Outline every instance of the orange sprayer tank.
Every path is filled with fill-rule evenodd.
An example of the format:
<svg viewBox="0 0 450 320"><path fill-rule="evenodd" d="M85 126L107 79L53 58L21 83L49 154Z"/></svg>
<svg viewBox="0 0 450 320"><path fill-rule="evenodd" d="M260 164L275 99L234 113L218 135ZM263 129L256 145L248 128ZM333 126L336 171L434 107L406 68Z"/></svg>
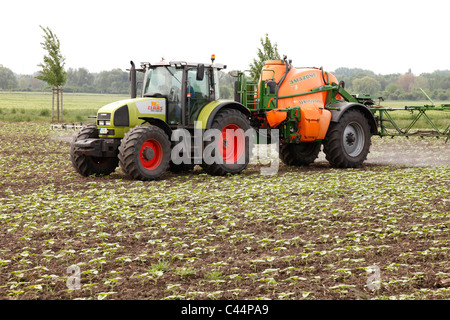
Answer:
<svg viewBox="0 0 450 320"><path fill-rule="evenodd" d="M279 98L277 109L271 110L266 114L269 125L273 128L277 126L286 119L287 112L280 112L278 110L293 107L301 107L301 114L299 127L299 132L301 135L301 141L306 142L314 141L325 137L331 118L331 113L324 109L327 93L326 91L314 93L288 98ZM329 83L338 82L334 75L315 68L296 68L292 67L286 75L278 91L278 97L304 93L326 84L324 79ZM278 83L283 77L286 71L286 63L282 60L271 60L266 62L262 72L262 80L273 80Z"/></svg>

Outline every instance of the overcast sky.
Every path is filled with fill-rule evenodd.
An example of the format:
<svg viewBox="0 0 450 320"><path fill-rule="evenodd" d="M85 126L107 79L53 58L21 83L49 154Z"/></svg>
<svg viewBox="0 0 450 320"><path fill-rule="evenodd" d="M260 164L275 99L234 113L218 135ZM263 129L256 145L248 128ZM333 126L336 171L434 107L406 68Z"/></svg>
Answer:
<svg viewBox="0 0 450 320"><path fill-rule="evenodd" d="M267 32L272 42L277 43L280 55L287 55L296 67L320 67L332 71L339 67L360 68L371 70L378 74L404 73L411 69L414 74L450 69L449 38L450 24L448 2L441 0L415 1L392 0L362 1L338 0L298 0L294 1L274 0L267 1L231 0L224 1L132 0L125 1L81 0L71 1L39 0L13 0L0 3L1 20L0 64L18 74L30 74L40 70L38 66L45 52L40 45L43 33L39 26L49 27L61 41L61 50L66 59L65 69L84 67L93 73L116 68L127 69L131 59L137 64L144 61L157 62L163 57L167 60L181 60L197 62L209 62L210 55L215 53L217 62L226 64L229 70L246 70L260 47L260 40Z"/></svg>

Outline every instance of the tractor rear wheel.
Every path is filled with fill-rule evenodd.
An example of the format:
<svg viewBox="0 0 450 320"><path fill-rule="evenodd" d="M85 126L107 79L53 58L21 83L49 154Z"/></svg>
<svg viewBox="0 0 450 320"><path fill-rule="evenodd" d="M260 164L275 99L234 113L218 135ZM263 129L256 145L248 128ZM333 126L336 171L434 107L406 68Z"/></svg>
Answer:
<svg viewBox="0 0 450 320"><path fill-rule="evenodd" d="M117 157L95 157L83 155L75 153L75 142L81 140L93 138L98 138L98 130L95 124L89 124L81 129L76 135L73 140L70 147L70 156L72 164L78 173L84 176L87 176L95 174L102 175L108 175L116 170L119 161Z"/></svg>
<svg viewBox="0 0 450 320"><path fill-rule="evenodd" d="M312 142L308 143L302 143L298 144L290 143L281 145L279 154L280 158L286 165L291 166L306 166L313 162L317 158L321 148L321 142Z"/></svg>
<svg viewBox="0 0 450 320"><path fill-rule="evenodd" d="M249 121L243 113L237 110L231 109L225 109L218 112L213 121L211 128L219 135L212 139L213 141L205 143L205 153L202 165L203 169L210 174L215 175L224 175L228 173L237 174L244 170L247 166L250 158L249 144L246 140L245 132L251 128ZM212 150L211 155L215 161L205 159L205 156L208 156L206 150Z"/></svg>
<svg viewBox="0 0 450 320"><path fill-rule="evenodd" d="M326 158L333 167L342 168L355 168L361 166L366 159L371 145L371 135L368 121L364 115L358 110L349 110L343 115L337 123L331 122L328 131L323 143L324 147L324 151Z"/></svg>
<svg viewBox="0 0 450 320"><path fill-rule="evenodd" d="M149 180L154 180L159 178L165 173L169 166L170 156L171 151L169 138L163 130L157 126L147 125L142 125L132 129L126 133L119 147L119 160L122 171L131 178L144 181Z"/></svg>

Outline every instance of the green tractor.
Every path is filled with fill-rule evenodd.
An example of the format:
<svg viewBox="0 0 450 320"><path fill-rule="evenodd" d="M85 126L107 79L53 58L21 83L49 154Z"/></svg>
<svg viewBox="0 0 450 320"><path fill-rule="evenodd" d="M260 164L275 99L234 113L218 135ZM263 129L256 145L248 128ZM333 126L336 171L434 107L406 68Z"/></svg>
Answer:
<svg viewBox="0 0 450 320"><path fill-rule="evenodd" d="M150 63L141 63L140 70L131 62L130 74L131 86L131 98L106 105L98 110L95 124L87 125L78 132L70 146L70 155L73 165L77 172L84 176L96 174L107 175L115 171L119 165L124 173L132 179L143 180L152 180L160 178L167 170L178 171L191 169L198 164L207 172L214 175L223 175L227 173L239 173L246 168L250 156L249 143L245 143L244 132L251 128L249 120L250 110L237 101L220 99L218 78L220 70L225 69L226 65L214 63L214 55L209 63L166 62ZM142 93L138 98L136 78L137 72L143 72ZM222 161L205 161L203 151L210 146L211 158ZM219 134L213 138L207 139L202 135L208 128ZM226 136L229 131L240 133Z"/></svg>

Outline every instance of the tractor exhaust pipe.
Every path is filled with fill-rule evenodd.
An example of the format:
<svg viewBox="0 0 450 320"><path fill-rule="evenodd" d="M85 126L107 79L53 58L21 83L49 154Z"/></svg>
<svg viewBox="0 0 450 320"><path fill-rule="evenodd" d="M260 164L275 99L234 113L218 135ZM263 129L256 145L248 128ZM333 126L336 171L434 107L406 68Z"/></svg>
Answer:
<svg viewBox="0 0 450 320"><path fill-rule="evenodd" d="M130 77L131 87L130 91L131 97L132 99L136 98L137 89L136 78L136 70L135 65L133 61L130 61L131 67L129 70L130 72Z"/></svg>

